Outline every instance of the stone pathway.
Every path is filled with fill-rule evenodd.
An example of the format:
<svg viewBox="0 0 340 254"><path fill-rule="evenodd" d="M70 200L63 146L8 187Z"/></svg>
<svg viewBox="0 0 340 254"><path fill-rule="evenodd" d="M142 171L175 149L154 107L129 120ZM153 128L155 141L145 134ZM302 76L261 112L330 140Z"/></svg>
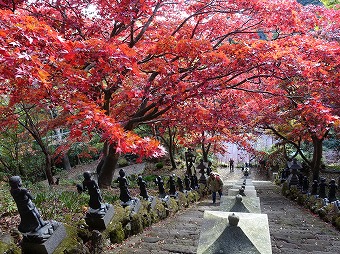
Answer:
<svg viewBox="0 0 340 254"><path fill-rule="evenodd" d="M284 197L280 193L280 188L267 181L260 181L255 174L253 177L253 183L260 198L262 212L268 215L272 247L273 254L279 253L292 254L297 254L312 253L316 254L327 253L340 253L340 236L338 231L310 213ZM137 253L141 254L152 253L162 254L179 253L196 253L200 234L200 229L203 222L203 215L205 210L219 210L219 203L217 199L217 205L213 205L210 197L207 198L189 208L174 215L146 229L140 234L129 238L121 244L113 246L112 250L108 250L104 253L115 253L120 254ZM221 168L219 172L225 184L224 194L227 190L232 184L243 176L241 170L237 169L231 174L227 168Z"/></svg>

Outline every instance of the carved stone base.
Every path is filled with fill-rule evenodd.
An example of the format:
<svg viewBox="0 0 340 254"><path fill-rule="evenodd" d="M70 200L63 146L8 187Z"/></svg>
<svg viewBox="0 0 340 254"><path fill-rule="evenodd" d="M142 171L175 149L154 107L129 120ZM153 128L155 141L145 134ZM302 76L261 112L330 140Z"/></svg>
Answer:
<svg viewBox="0 0 340 254"><path fill-rule="evenodd" d="M188 194L192 191L190 190L184 190L184 192L182 193L184 193L187 198L188 196Z"/></svg>
<svg viewBox="0 0 340 254"><path fill-rule="evenodd" d="M174 193L176 194L170 194L170 197L176 199L180 198L179 197L179 193L177 192Z"/></svg>
<svg viewBox="0 0 340 254"><path fill-rule="evenodd" d="M21 245L22 251L23 254L52 254L58 246L66 236L66 230L63 224L59 223L61 224L55 230L53 233L45 242L41 243L34 243L27 241L23 241Z"/></svg>
<svg viewBox="0 0 340 254"><path fill-rule="evenodd" d="M153 210L155 207L157 203L157 199L155 197L151 196L149 196L148 201L149 202L148 209L149 212Z"/></svg>
<svg viewBox="0 0 340 254"><path fill-rule="evenodd" d="M138 213L139 210L141 206L141 200L135 197L133 198L127 202L121 202L121 205L124 207L129 207L130 211L133 213Z"/></svg>
<svg viewBox="0 0 340 254"><path fill-rule="evenodd" d="M168 208L170 207L170 196L166 195L163 199L162 197L161 200L164 206Z"/></svg>
<svg viewBox="0 0 340 254"><path fill-rule="evenodd" d="M86 214L85 220L87 225L91 228L93 229L102 230L106 229L112 218L114 214L114 207L111 205L108 209L106 213L103 217L98 217L90 216L90 214Z"/></svg>

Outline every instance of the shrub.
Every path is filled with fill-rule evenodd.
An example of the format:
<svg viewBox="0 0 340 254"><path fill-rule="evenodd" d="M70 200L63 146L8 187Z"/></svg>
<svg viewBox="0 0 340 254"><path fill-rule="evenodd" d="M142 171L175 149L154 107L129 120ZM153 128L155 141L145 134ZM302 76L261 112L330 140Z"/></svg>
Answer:
<svg viewBox="0 0 340 254"><path fill-rule="evenodd" d="M129 165L129 164L128 160L122 157L120 158L119 158L117 163L118 165L118 167L124 167Z"/></svg>
<svg viewBox="0 0 340 254"><path fill-rule="evenodd" d="M125 239L125 235L124 230L122 224L123 223L117 222L111 230L109 234L109 236L111 243L121 243Z"/></svg>
<svg viewBox="0 0 340 254"><path fill-rule="evenodd" d="M338 215L334 221L334 223L333 223L335 227L339 230L340 230L340 215Z"/></svg>
<svg viewBox="0 0 340 254"><path fill-rule="evenodd" d="M162 162L157 162L159 163L155 163L157 164L155 165L157 169L162 169L164 166Z"/></svg>

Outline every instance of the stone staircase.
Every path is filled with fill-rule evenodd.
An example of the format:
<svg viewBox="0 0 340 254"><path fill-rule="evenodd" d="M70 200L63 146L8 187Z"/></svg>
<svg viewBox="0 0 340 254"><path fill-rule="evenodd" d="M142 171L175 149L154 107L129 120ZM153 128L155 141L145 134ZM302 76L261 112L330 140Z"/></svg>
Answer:
<svg viewBox="0 0 340 254"><path fill-rule="evenodd" d="M339 231L319 219L280 194L280 188L267 181L261 181L255 174L252 181L255 188L260 199L261 209L261 213L267 214L268 218L271 243L272 253L299 254L310 253L314 254L329 253L340 253L340 236ZM129 238L121 244L111 246L105 253L125 254L136 253L143 254L152 253L162 254L179 253L197 253L202 226L204 222L204 211L220 211L219 200L214 206L210 197L207 198L191 206L190 208L180 212L146 229L140 234ZM237 169L232 174L221 169L218 171L225 183L224 194L228 194L228 189L238 180L243 176L241 170Z"/></svg>

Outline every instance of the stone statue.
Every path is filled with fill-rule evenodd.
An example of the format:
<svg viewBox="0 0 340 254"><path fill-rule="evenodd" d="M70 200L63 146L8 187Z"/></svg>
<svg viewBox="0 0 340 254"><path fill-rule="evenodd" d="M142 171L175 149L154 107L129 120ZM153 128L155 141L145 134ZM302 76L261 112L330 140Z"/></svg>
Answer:
<svg viewBox="0 0 340 254"><path fill-rule="evenodd" d="M291 172L290 173L290 168L288 167L286 167L284 171L284 178L286 181L289 176Z"/></svg>
<svg viewBox="0 0 340 254"><path fill-rule="evenodd" d="M199 181L199 183L201 183L205 185L207 180L205 176L205 170L206 168L204 164L203 159L202 160L201 158L200 163L197 167L198 170L199 168L199 172L201 175Z"/></svg>
<svg viewBox="0 0 340 254"><path fill-rule="evenodd" d="M147 185L145 181L143 180L142 176L138 176L137 183L140 189L140 196L142 196L144 200L145 199L147 200L149 197L146 189Z"/></svg>
<svg viewBox="0 0 340 254"><path fill-rule="evenodd" d="M311 195L316 195L319 193L317 192L318 186L318 181L317 180L313 180L312 188L311 193Z"/></svg>
<svg viewBox="0 0 340 254"><path fill-rule="evenodd" d="M159 197L165 197L166 195L164 187L164 183L162 178L160 177L162 176L157 176L155 180L156 185L157 184L159 192Z"/></svg>
<svg viewBox="0 0 340 254"><path fill-rule="evenodd" d="M96 181L92 179L91 178L91 173L89 172L84 172L83 175L84 179L83 184L83 191L88 191L89 195L90 195L89 206L90 208L95 209L100 209L101 207L102 198L100 190L98 185Z"/></svg>
<svg viewBox="0 0 340 254"><path fill-rule="evenodd" d="M193 167L193 171L195 171L194 166L194 162L195 164L196 157L193 153L191 147L190 149L189 147L187 152L185 152L185 157L187 170L187 174L191 176L192 174L196 174L196 172L191 172Z"/></svg>
<svg viewBox="0 0 340 254"><path fill-rule="evenodd" d="M104 217L106 213L110 207L110 205L106 203L102 203L103 199L102 200L101 192L97 183L95 180L91 179L91 173L87 171L83 173L83 178L84 176L82 191L88 191L90 198L89 203L88 203L90 208L87 212L86 216L89 217L96 217L101 218L99 217ZM79 185L77 188L78 189Z"/></svg>
<svg viewBox="0 0 340 254"><path fill-rule="evenodd" d="M247 168L244 172L244 176L247 178L249 176L249 172Z"/></svg>
<svg viewBox="0 0 340 254"><path fill-rule="evenodd" d="M302 187L302 191L303 193L307 193L309 188L309 181L307 176L304 176L303 178Z"/></svg>
<svg viewBox="0 0 340 254"><path fill-rule="evenodd" d="M54 221L46 221L42 220L38 210L32 201L33 198L29 192L26 188L22 188L22 182L20 176L13 176L8 180L11 187L10 192L17 206L18 210L21 220L18 229L23 235L24 242L29 243L37 243L39 244L44 242L52 236L54 231L58 228L63 228L63 225L61 223ZM27 249L27 245L25 248L23 245L23 249ZM62 236L65 237L65 235Z"/></svg>
<svg viewBox="0 0 340 254"><path fill-rule="evenodd" d="M336 184L335 179L331 179L330 183L329 184L329 191L328 196L329 202L332 202L337 200L336 196L336 192L338 188L338 186Z"/></svg>
<svg viewBox="0 0 340 254"><path fill-rule="evenodd" d="M300 188L303 188L304 179L304 175L300 172L298 175L299 175L299 184L298 184Z"/></svg>
<svg viewBox="0 0 340 254"><path fill-rule="evenodd" d="M298 163L296 159L294 158L292 163L290 167L291 173L288 178L287 180L289 184L289 188L291 188L291 186L295 186L298 187L300 182L299 176L298 175L299 171L297 170L301 169L301 167Z"/></svg>
<svg viewBox="0 0 340 254"><path fill-rule="evenodd" d="M242 188L239 189L239 193L238 194L242 196L246 196L245 193L245 188L240 187Z"/></svg>
<svg viewBox="0 0 340 254"><path fill-rule="evenodd" d="M44 222L40 216L39 212L32 201L33 198L27 189L21 187L22 183L20 176L13 176L9 179L9 183L11 187L10 192L16 203L21 220L18 229L21 233L25 233L38 231L41 228L47 224L47 222Z"/></svg>
<svg viewBox="0 0 340 254"><path fill-rule="evenodd" d="M190 180L191 184L190 188L194 190L198 189L199 185L198 184L198 179L196 175L194 175L196 174L192 175Z"/></svg>
<svg viewBox="0 0 340 254"><path fill-rule="evenodd" d="M129 193L128 186L128 182L125 176L125 171L122 169L120 169L119 174L118 180L120 191L120 200L125 203L131 200L130 191Z"/></svg>
<svg viewBox="0 0 340 254"><path fill-rule="evenodd" d="M190 184L191 186L190 180L188 175L185 175L184 181L185 187L186 190L189 191L191 190Z"/></svg>
<svg viewBox="0 0 340 254"><path fill-rule="evenodd" d="M177 182L178 190L181 192L185 191L184 190L183 182L181 178L179 177L177 177Z"/></svg>
<svg viewBox="0 0 340 254"><path fill-rule="evenodd" d="M327 185L326 180L325 178L321 178L321 181L319 185L319 197L321 198L325 198L326 196L326 187Z"/></svg>
<svg viewBox="0 0 340 254"><path fill-rule="evenodd" d="M169 187L169 194L171 195L175 195L176 193L176 189L175 180L173 176L170 176L169 179L168 183Z"/></svg>

